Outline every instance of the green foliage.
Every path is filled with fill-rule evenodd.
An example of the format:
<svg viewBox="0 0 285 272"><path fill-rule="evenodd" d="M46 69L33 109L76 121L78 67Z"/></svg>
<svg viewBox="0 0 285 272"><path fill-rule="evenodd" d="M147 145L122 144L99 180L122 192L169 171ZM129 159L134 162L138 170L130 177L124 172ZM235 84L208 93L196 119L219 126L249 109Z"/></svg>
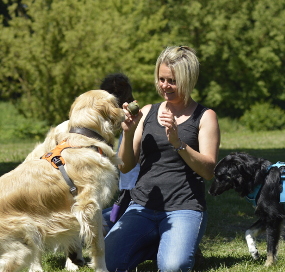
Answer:
<svg viewBox="0 0 285 272"><path fill-rule="evenodd" d="M164 17L164 7L151 7L148 1L127 0L85 1L74 0L54 1L36 1L28 0L24 2L28 8L26 12L31 19L24 17L16 17L13 12L15 5L9 7L12 18L9 22L9 27L0 26L0 45L2 49L0 55L0 88L4 97L14 98L17 106L25 116L44 119L50 124L56 124L68 118L69 109L76 96L83 92L96 88L100 85L100 81L106 74L118 71L123 71L131 78L135 90L139 93L151 89L155 93L153 86L153 73L155 60L163 45L168 44L172 38L172 34L159 36L168 22ZM157 96L144 97L143 103L150 102L153 97Z"/></svg>
<svg viewBox="0 0 285 272"><path fill-rule="evenodd" d="M248 128L253 131L258 131L275 130L284 129L285 127L285 111L276 106L271 105L273 104L267 103L260 103L254 105L248 110L246 110L244 114L241 118L240 120L242 124L243 124Z"/></svg>
<svg viewBox="0 0 285 272"><path fill-rule="evenodd" d="M0 113L1 111L0 120L0 142L10 142L16 139L33 139L37 140L42 139L45 134L47 133L48 129L47 123L44 121L40 121L33 119L28 119L18 113L16 109L10 103L6 103L0 102Z"/></svg>
<svg viewBox="0 0 285 272"><path fill-rule="evenodd" d="M153 74L157 56L165 46L185 44L195 48L201 64L200 75L195 91L195 99L206 106L212 108L222 117L240 118L252 105L269 99L283 109L285 108L285 34L285 0L274 1L268 0L253 1L249 0L158 0L115 0L95 1L87 0L39 1L25 0L26 8L20 7L21 1L2 0L9 8L10 20L5 19L6 24L0 25L0 94L3 99L12 99L25 116L39 118L51 124L57 124L67 118L70 105L76 96L90 89L98 88L101 79L109 73L124 72L130 77L134 90L134 97L143 105L160 101L160 97L156 93L153 82L154 78Z"/></svg>
<svg viewBox="0 0 285 272"><path fill-rule="evenodd" d="M220 130L221 132L226 133L230 133L239 131L243 131L247 129L238 121L240 120L228 118L229 117L223 117L225 118L220 118L218 119Z"/></svg>
<svg viewBox="0 0 285 272"><path fill-rule="evenodd" d="M200 101L206 105L213 108L223 116L240 117L252 104L271 98L275 101L284 100L285 78L285 38L284 34L285 24L285 0L276 1L266 0L253 1L249 0L210 0L184 1L180 0L182 6L177 7L179 14L178 22L179 26L179 37L183 37L183 42L191 45L197 49L201 64L201 72L197 87Z"/></svg>

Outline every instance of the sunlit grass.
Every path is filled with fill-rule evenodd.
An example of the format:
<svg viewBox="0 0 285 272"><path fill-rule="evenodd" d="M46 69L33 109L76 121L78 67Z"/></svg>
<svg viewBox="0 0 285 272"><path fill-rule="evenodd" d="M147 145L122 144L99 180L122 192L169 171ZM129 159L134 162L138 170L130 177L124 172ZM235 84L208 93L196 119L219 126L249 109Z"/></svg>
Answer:
<svg viewBox="0 0 285 272"><path fill-rule="evenodd" d="M278 261L275 266L268 268L264 267L266 256L266 239L264 234L259 238L257 245L261 256L260 260L254 261L249 254L244 237L245 230L255 221L254 210L248 202L241 198L234 191L230 191L218 197L213 197L206 194L209 219L206 233L200 246L204 256L204 261L194 270L209 272L217 271L222 272L278 272L285 271L285 242L283 233L279 247ZM246 132L242 130L232 131L227 131L223 130L220 153L220 158L234 151L245 151L253 155L267 158L273 162L285 160L285 131L263 132ZM5 144L0 144L0 174L10 171L22 161L34 147L36 142L19 141ZM53 272L64 271L65 257L60 253L44 253L43 266L45 271ZM156 271L156 266L152 261L148 261L138 266L137 271L141 272L146 271ZM84 272L94 271L86 266L78 270ZM84 250L84 255L87 261L88 259L86 252ZM209 181L206 186L209 187L211 182Z"/></svg>

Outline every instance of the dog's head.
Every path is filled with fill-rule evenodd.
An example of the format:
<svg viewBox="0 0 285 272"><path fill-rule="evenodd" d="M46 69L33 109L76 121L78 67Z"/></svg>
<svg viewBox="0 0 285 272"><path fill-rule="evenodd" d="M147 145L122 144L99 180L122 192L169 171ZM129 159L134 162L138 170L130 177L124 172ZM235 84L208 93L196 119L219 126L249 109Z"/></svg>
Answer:
<svg viewBox="0 0 285 272"><path fill-rule="evenodd" d="M256 158L246 153L236 152L228 155L224 158L216 165L214 173L215 177L213 182L209 190L209 193L214 196L219 195L228 190L233 189L239 193L241 197L248 195L254 188L258 184L262 184L266 175L267 167L272 164L268 161L261 158Z"/></svg>
<svg viewBox="0 0 285 272"><path fill-rule="evenodd" d="M71 107L69 115L69 128L86 128L96 132L102 136L108 144L114 144L114 134L120 127L121 123L125 117L123 110L119 108L116 97L103 90L91 90L80 95L74 102Z"/></svg>

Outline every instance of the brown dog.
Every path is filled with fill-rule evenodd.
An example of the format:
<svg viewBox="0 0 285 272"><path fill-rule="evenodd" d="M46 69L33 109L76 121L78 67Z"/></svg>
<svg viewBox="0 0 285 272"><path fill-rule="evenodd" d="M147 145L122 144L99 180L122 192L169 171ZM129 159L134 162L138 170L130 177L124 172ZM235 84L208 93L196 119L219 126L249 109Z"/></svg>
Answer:
<svg viewBox="0 0 285 272"><path fill-rule="evenodd" d="M71 247L78 248L79 234L84 240L86 245L90 250L91 261L90 266L98 271L106 271L104 251L104 243L102 231L102 207L109 202L117 189L117 172L116 165L120 162L111 146L114 142L114 131L119 128L124 115L123 110L119 109L115 97L103 90L93 90L80 95L72 105L68 127L72 133L62 131L56 134L57 139L52 139L52 132L49 133L50 138L44 142L50 149L54 148L53 142L59 143L64 140L68 146L60 154L67 174L76 187L77 191L74 197L70 192L70 188L60 171L45 159L33 158L38 156L34 153L27 160L12 171L0 177L0 272L17 271L29 267L29 272L42 271L41 264L41 256L44 248L54 248L60 246L67 254ZM44 149L38 151L46 151L44 146L40 146Z"/></svg>

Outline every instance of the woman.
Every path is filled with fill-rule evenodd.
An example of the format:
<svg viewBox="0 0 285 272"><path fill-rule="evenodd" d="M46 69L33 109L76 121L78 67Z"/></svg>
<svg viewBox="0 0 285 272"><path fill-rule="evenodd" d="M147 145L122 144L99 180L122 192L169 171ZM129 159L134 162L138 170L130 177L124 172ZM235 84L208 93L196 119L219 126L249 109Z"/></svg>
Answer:
<svg viewBox="0 0 285 272"><path fill-rule="evenodd" d="M106 250L106 263L109 271L125 271L133 269L140 263L156 256L159 271L188 271L193 268L195 253L205 231L207 219L204 179L208 180L212 178L217 159L220 136L218 122L215 112L195 102L191 97L191 93L197 81L199 72L199 63L193 49L184 46L166 48L160 55L156 63L155 76L156 89L165 102L143 107L140 113L135 117L126 112L127 117L122 126L124 133L119 152L124 164L118 167L124 173L131 170L139 160L141 168L135 188L131 192L132 201L125 213L110 231L105 240ZM126 102L123 106L126 110Z"/></svg>

